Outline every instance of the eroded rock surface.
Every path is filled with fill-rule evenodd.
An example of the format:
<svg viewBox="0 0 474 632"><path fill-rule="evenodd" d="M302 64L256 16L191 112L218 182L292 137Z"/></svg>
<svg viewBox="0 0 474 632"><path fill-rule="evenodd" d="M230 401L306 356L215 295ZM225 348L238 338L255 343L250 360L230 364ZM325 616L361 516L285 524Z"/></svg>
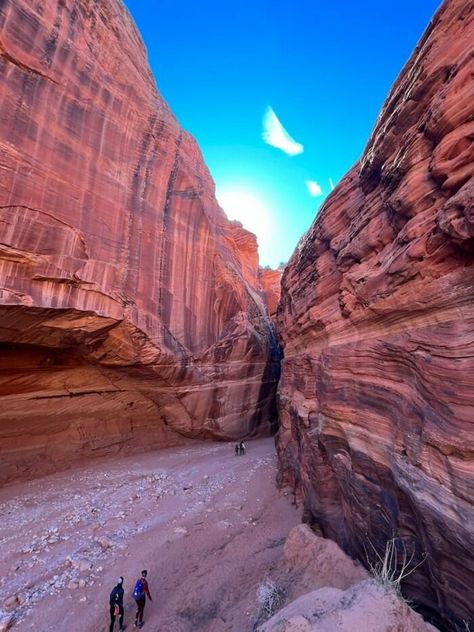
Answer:
<svg viewBox="0 0 474 632"><path fill-rule="evenodd" d="M267 267L259 269L259 280L264 296L265 303L270 316L274 319L276 315L278 305L281 293L281 282L284 266L283 265L278 268L274 269Z"/></svg>
<svg viewBox="0 0 474 632"><path fill-rule="evenodd" d="M395 536L401 559L405 550L413 565L427 558L404 583L405 594L418 602L425 613L438 613L448 628L472 620L472 597L474 585L474 465L473 461L474 359L474 220L473 200L474 70L472 48L474 21L472 2L450 0L441 7L395 84L378 119L364 155L333 192L285 270L277 322L284 355L279 395L281 428L278 444L282 480L292 483L305 504L307 520L323 534L338 541L346 551L364 561L372 546L382 553L388 540Z"/></svg>
<svg viewBox="0 0 474 632"><path fill-rule="evenodd" d="M358 563L351 559L333 540L316 536L307 524L300 524L290 532L284 546L284 558L286 566L296 577L293 581L290 595L292 600L314 590L330 587L345 590L353 585L369 578L368 572Z"/></svg>
<svg viewBox="0 0 474 632"><path fill-rule="evenodd" d="M9 0L0 3L0 282L0 420L1 480L63 466L79 456L174 444L179 436L233 438L268 433L273 418L276 369L272 331L258 288L258 260L255 237L239 226L229 222L215 200L213 183L194 140L181 129L156 89L141 40L121 0L93 3L86 0L39 1Z"/></svg>
<svg viewBox="0 0 474 632"><path fill-rule="evenodd" d="M270 618L268 622L258 628L258 632L353 632L358 629L368 632L392 632L396 631L425 632L436 632L436 628L427 623L393 592L382 587L373 580L366 580L351 587L344 591L336 588L322 588L303 595Z"/></svg>
<svg viewBox="0 0 474 632"><path fill-rule="evenodd" d="M273 614L256 628L261 632L352 632L362 630L369 632L392 632L396 631L425 632L434 632L435 628L428 624L401 599L394 585L380 578L370 578L366 570L344 553L334 541L316 536L307 525L301 524L291 530L284 545L284 565L288 574L280 585L283 596L278 602L275 597L276 587L271 591L272 586L267 585L264 613Z"/></svg>

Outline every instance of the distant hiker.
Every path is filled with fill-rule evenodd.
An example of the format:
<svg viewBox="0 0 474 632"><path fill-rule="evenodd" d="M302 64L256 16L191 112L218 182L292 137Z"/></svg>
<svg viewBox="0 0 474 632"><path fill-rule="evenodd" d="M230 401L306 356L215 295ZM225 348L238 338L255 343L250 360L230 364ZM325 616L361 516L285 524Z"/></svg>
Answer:
<svg viewBox="0 0 474 632"><path fill-rule="evenodd" d="M141 578L137 580L133 593L133 597L136 601L137 609L135 623L135 627L143 628L143 621L143 617L146 599L146 595L151 602L152 600L149 590L147 579L147 570L143 570L141 573Z"/></svg>
<svg viewBox="0 0 474 632"><path fill-rule="evenodd" d="M239 445L239 451L240 455L244 455L245 453L245 445L243 441L241 441Z"/></svg>
<svg viewBox="0 0 474 632"><path fill-rule="evenodd" d="M119 620L120 630L124 630L125 628L123 624L124 613L123 600L124 594L123 583L124 579L121 575L118 580L117 585L113 589L110 594L109 602L110 608L110 623L109 632L113 632L115 621L117 616L119 616Z"/></svg>
<svg viewBox="0 0 474 632"><path fill-rule="evenodd" d="M240 445L238 442L235 446L235 455L239 455L240 449Z"/></svg>

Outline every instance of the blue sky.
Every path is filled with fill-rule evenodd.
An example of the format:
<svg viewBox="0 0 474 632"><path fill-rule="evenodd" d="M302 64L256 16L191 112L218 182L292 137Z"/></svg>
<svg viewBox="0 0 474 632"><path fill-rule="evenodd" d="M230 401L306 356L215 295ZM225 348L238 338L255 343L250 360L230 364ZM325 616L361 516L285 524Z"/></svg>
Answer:
<svg viewBox="0 0 474 632"><path fill-rule="evenodd" d="M159 90L184 128L196 138L216 184L218 199L230 217L242 220L247 227L257 233L260 249L260 264L274 267L289 258L299 239L310 225L330 189L329 178L336 184L362 153L378 113L393 83L439 5L438 0L408 0L323 3L318 0L242 0L238 2L201 0L125 0L143 37ZM304 145L304 152L293 156L262 141L262 118L268 106L272 107L278 119L294 140ZM318 182L323 195L310 196L306 181Z"/></svg>

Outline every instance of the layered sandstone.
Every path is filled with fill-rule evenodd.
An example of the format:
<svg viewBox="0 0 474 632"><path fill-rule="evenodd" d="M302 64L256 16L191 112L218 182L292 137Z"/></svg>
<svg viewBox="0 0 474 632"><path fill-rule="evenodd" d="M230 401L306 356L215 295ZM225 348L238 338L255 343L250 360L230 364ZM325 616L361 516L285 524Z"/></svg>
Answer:
<svg viewBox="0 0 474 632"><path fill-rule="evenodd" d="M474 98L473 63L474 7L464 0L450 0L441 7L394 86L384 106L362 158L331 195L285 269L277 321L284 357L279 393L281 429L278 442L282 480L291 481L305 505L307 519L317 530L339 542L346 551L364 561L385 549L386 543L394 536L400 563L405 552L419 568L404 581L405 593L431 615L452 629L472 619L472 593L474 586L474 454L473 428L474 392L474 248L473 172Z"/></svg>
<svg viewBox="0 0 474 632"><path fill-rule="evenodd" d="M6 0L0 3L0 360L0 479L57 468L80 456L175 443L177 436L231 438L268 433L273 417L276 368L272 331L258 288L258 259L255 237L228 221L214 198L214 185L194 140L181 129L156 89L141 40L121 0L74 0L48 1Z"/></svg>
<svg viewBox="0 0 474 632"><path fill-rule="evenodd" d="M281 293L281 282L284 266L282 265L276 269L272 269L269 267L259 268L259 282L263 293L264 299L268 312L273 320L275 318Z"/></svg>

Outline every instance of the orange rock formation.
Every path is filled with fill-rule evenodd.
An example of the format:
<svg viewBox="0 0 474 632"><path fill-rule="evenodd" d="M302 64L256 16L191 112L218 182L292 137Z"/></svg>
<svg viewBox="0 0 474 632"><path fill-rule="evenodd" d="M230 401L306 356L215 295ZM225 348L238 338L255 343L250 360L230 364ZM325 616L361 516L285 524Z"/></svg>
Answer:
<svg viewBox="0 0 474 632"><path fill-rule="evenodd" d="M275 318L281 292L281 282L284 266L282 266L274 270L270 268L259 268L259 280L263 293L268 312L273 319Z"/></svg>
<svg viewBox="0 0 474 632"><path fill-rule="evenodd" d="M229 222L215 200L213 183L194 140L182 130L156 90L141 40L121 0L67 0L32 3L25 0L6 0L0 3L0 370L0 480L64 466L80 456L166 445L177 441L178 434L193 437L235 438L269 432L273 417L277 365L271 327L258 287L258 260L255 236Z"/></svg>
<svg viewBox="0 0 474 632"><path fill-rule="evenodd" d="M395 84L380 115L363 156L333 192L287 266L282 281L282 297L277 318L284 356L279 393L281 428L278 443L282 479L292 482L305 504L307 520L323 533L339 542L345 550L365 561L373 546L382 553L388 540L395 535L401 561L404 548L420 567L405 580L405 592L429 614L437 613L453 628L472 618L472 591L474 586L473 427L474 393L474 275L473 152L474 118L473 66L474 6L464 0L448 0L439 10Z"/></svg>

